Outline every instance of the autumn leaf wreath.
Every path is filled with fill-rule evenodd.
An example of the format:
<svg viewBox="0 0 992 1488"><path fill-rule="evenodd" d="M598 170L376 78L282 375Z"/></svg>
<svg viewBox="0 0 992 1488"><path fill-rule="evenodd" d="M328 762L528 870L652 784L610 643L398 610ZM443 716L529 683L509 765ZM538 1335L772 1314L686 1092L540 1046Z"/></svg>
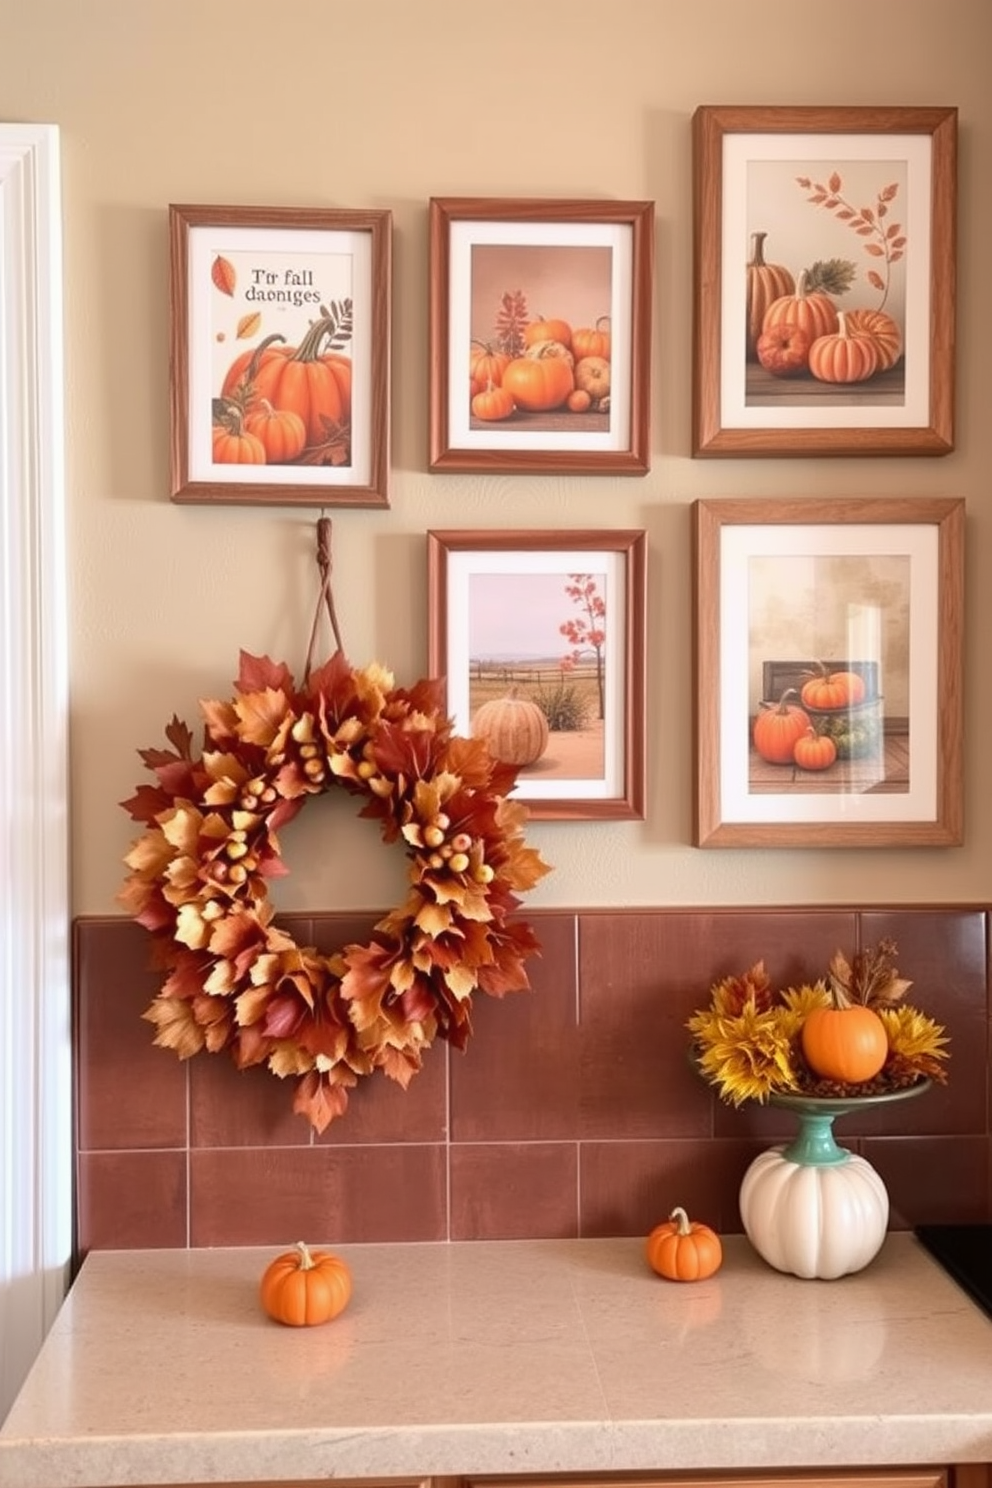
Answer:
<svg viewBox="0 0 992 1488"><path fill-rule="evenodd" d="M119 897L128 911L153 936L155 965L166 978L144 1015L155 1027L154 1042L185 1057L228 1049L240 1069L264 1063L278 1077L297 1077L293 1107L319 1132L344 1111L357 1078L379 1070L406 1088L436 1036L462 1049L470 1036L472 994L500 995L529 987L524 961L540 949L533 929L511 913L549 868L523 838L527 807L509 800L517 769L491 759L484 741L458 737L442 709L442 682L424 679L404 690L380 664L353 670L340 649L298 685L287 666L243 651L233 698L200 702L205 724L203 751L195 754L190 729L175 716L164 732L173 748L138 751L158 783L142 785L123 806L145 828L124 859L130 871ZM359 817L378 822L383 842L402 846L408 858L409 888L404 902L378 919L368 944L350 944L329 954L299 944L276 923L267 883L285 872L279 834L310 798L337 787L364 800Z"/></svg>

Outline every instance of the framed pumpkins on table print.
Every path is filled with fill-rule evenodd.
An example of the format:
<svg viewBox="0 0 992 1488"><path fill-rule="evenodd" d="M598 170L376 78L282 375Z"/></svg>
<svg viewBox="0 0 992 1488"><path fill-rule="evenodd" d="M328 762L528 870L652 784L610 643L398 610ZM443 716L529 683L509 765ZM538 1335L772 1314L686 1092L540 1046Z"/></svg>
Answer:
<svg viewBox="0 0 992 1488"><path fill-rule="evenodd" d="M430 204L430 470L437 472L645 474L649 467L649 398L654 206L651 202L458 198L434 198Z"/></svg>

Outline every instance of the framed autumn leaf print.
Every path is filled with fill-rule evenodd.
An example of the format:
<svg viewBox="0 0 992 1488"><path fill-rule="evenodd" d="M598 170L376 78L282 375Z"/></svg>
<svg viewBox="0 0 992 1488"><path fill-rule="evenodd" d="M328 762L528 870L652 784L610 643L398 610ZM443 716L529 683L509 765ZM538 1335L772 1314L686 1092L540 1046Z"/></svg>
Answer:
<svg viewBox="0 0 992 1488"><path fill-rule="evenodd" d="M391 272L391 213L377 211L170 205L171 496L176 502L388 507Z"/></svg>
<svg viewBox="0 0 992 1488"><path fill-rule="evenodd" d="M432 471L531 473L552 471L643 475L649 470L649 403L654 204L649 202L459 198L434 198L430 204L430 467Z"/></svg>
<svg viewBox="0 0 992 1488"><path fill-rule="evenodd" d="M704 107L694 114L694 280L693 455L702 456L944 455L953 449L957 110L943 107Z"/></svg>

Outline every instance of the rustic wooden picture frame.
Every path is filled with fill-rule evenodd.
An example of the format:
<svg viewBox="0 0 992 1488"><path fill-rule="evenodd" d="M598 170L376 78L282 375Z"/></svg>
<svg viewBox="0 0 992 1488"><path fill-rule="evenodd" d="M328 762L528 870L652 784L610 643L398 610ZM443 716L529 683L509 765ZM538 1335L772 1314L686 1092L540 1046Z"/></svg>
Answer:
<svg viewBox="0 0 992 1488"><path fill-rule="evenodd" d="M175 502L363 507L388 507L390 404L391 215L388 211L170 205L170 269L171 498Z"/></svg>
<svg viewBox="0 0 992 1488"><path fill-rule="evenodd" d="M431 471L644 475L650 466L649 436L654 223L652 201L433 198L430 203L430 466ZM503 382L506 363L516 364ZM559 365L546 365L554 352Z"/></svg>

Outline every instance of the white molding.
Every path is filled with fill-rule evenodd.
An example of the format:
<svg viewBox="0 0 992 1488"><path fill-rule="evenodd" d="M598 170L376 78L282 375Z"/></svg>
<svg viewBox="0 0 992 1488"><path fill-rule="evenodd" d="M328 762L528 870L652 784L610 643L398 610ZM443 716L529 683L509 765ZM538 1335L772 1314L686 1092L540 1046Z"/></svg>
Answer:
<svg viewBox="0 0 992 1488"><path fill-rule="evenodd" d="M0 1194L0 1421L6 1414L64 1296L72 1243L71 1063L68 860L68 690L63 429L62 263L59 140L56 126L0 124L0 680Z"/></svg>

